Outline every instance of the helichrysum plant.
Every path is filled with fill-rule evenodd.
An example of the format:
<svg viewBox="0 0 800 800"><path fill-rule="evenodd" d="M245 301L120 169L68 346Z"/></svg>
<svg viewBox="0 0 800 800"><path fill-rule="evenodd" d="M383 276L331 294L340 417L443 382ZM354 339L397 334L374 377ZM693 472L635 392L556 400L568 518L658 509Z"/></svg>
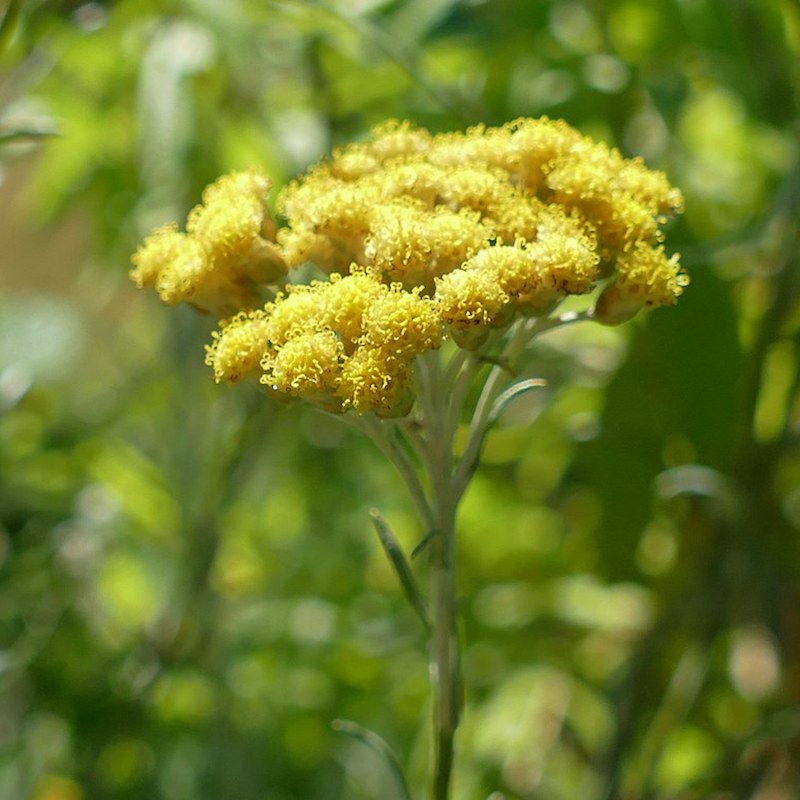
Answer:
<svg viewBox="0 0 800 800"><path fill-rule="evenodd" d="M379 513L373 512L374 522L407 595L429 632L434 729L430 798L443 800L449 796L460 697L454 562L457 511L490 427L514 397L541 384L531 360L531 343L544 332L582 319L617 325L642 310L675 303L689 281L674 255L666 254L661 226L682 207L682 196L665 175L588 138L564 122L543 118L435 135L406 123L389 122L373 131L369 140L341 148L281 191L277 199L278 225L267 204L270 179L255 170L226 175L207 188L181 231L174 223L154 231L133 256L132 279L141 287L152 287L167 304L185 302L221 318L205 356L217 382L253 381L271 396L307 402L349 421L370 435L402 475L419 516L431 574L427 592L418 590L411 567ZM590 295L586 310L564 312L559 305L571 295Z"/></svg>

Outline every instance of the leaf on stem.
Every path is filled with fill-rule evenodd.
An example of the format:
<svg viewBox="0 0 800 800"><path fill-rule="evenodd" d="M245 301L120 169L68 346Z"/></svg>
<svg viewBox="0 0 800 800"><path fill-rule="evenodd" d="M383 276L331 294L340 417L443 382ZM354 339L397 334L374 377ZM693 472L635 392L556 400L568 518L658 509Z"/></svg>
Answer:
<svg viewBox="0 0 800 800"><path fill-rule="evenodd" d="M481 451L487 433L508 407L515 398L531 389L545 386L547 382L543 379L529 379L515 383L498 396L488 413L484 414L481 409L477 411L470 430L469 440L459 464L456 475L456 484L462 492L478 465ZM489 383L484 388L484 394L488 400L487 390Z"/></svg>
<svg viewBox="0 0 800 800"><path fill-rule="evenodd" d="M413 800L407 784L399 761L385 740L374 732L352 721L343 719L336 719L331 724L334 731L343 733L361 742L377 754L389 769L396 782L401 797L405 800Z"/></svg>
<svg viewBox="0 0 800 800"><path fill-rule="evenodd" d="M430 631L430 625L425 604L408 561L399 544L385 520L377 509L371 509L369 513L382 546L392 565L399 579L407 598L422 622L426 630Z"/></svg>
<svg viewBox="0 0 800 800"><path fill-rule="evenodd" d="M411 553L412 561L425 550L428 545L437 534L439 533L435 528L424 535L422 539L416 544Z"/></svg>
<svg viewBox="0 0 800 800"><path fill-rule="evenodd" d="M526 392L534 388L539 388L546 385L546 380L542 379L527 379L519 382L513 385L506 390L496 399L489 415L484 433L490 429L493 425L503 414L514 399Z"/></svg>

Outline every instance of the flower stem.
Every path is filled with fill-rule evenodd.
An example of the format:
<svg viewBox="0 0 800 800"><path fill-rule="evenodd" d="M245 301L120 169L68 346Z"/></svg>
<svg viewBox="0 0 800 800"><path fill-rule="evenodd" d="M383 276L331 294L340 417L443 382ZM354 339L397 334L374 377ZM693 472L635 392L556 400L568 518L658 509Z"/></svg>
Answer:
<svg viewBox="0 0 800 800"><path fill-rule="evenodd" d="M429 548L430 571L430 605L427 618L430 622L429 668L433 700L433 763L430 800L448 800L453 772L456 731L459 723L461 686L457 618L455 541L457 510L479 458L484 437L508 399L544 382L539 379L515 379L516 362L535 330L535 323L526 320L519 322L502 347L500 360L486 376L469 425L465 449L460 458L455 460L454 444L470 389L484 362L475 354L456 351L444 366L439 352L425 353L415 363L418 382L420 413L418 419L397 423L394 427L418 458L427 478L425 488L403 448L377 424L373 436L400 471L413 497L423 525L430 531L424 540ZM540 324L543 330L578 319L578 314L567 318ZM501 393L510 378L514 386Z"/></svg>
<svg viewBox="0 0 800 800"><path fill-rule="evenodd" d="M428 435L425 463L429 478L430 502L434 523L434 534L430 542L430 607L431 633L429 663L433 700L433 741L434 759L430 800L448 800L454 757L454 739L458 723L460 688L458 644L456 621L455 525L459 497L453 476L453 442L455 430L450 423L452 387L448 385L454 375L442 369L439 360L429 359L423 369L425 387L422 396Z"/></svg>
<svg viewBox="0 0 800 800"><path fill-rule="evenodd" d="M458 724L459 708L459 662L456 617L455 561L454 556L456 502L449 471L439 482L434 475L434 512L437 524L436 534L431 542L430 556L431 570L431 616L432 628L430 654L430 674L433 692L434 758L433 780L431 794L432 800L447 800L453 763L455 732Z"/></svg>

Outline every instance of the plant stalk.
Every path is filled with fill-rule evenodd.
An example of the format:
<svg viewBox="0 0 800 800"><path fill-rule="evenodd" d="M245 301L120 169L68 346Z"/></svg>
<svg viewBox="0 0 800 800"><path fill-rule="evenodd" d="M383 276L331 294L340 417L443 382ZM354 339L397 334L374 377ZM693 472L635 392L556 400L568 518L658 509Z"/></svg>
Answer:
<svg viewBox="0 0 800 800"><path fill-rule="evenodd" d="M423 370L425 391L423 399L428 425L425 464L429 476L430 502L435 531L430 542L430 614L431 626L429 665L433 702L433 764L430 800L447 800L449 796L454 757L454 741L459 715L460 682L456 606L455 539L456 514L460 497L454 481L453 446L454 429L449 423L450 402L453 388L448 384L448 375L437 359L430 359Z"/></svg>
<svg viewBox="0 0 800 800"><path fill-rule="evenodd" d="M458 350L444 370L437 351L418 360L419 398L425 424L425 435L413 437L413 445L428 476L429 503L417 505L426 509L433 524L430 540L430 642L429 667L433 700L433 766L430 799L448 800L454 763L455 736L460 714L461 683L457 620L455 541L457 510L479 458L484 437L494 421L493 412L502 413L496 404L509 369L513 377L516 362L525 346L537 331L535 325L528 321L519 323L503 350L503 364L494 367L486 379L469 426L465 451L456 463L454 442L470 386L480 366L480 360ZM539 324L543 331L586 318L587 314L571 314ZM519 393L534 385L544 385L539 379L520 380L510 391Z"/></svg>
<svg viewBox="0 0 800 800"><path fill-rule="evenodd" d="M456 504L449 472L441 476L443 485L434 485L435 516L437 524L436 533L430 544L431 582L431 619L430 674L433 694L434 762L431 796L432 800L448 800L454 755L454 741L459 715L459 658L456 619L456 584L454 551Z"/></svg>

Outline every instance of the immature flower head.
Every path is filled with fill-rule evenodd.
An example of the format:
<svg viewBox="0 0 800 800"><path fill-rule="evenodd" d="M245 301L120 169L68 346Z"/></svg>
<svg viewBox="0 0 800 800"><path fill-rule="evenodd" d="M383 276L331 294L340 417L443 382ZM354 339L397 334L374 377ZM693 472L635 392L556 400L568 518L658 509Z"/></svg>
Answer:
<svg viewBox="0 0 800 800"><path fill-rule="evenodd" d="M635 246L617 258L618 283L628 294L638 297L645 308L660 305L669 305L675 303L688 283L688 277L680 271L677 255L669 257L665 254L663 246L652 248L639 241Z"/></svg>
<svg viewBox="0 0 800 800"><path fill-rule="evenodd" d="M310 329L318 329L325 325L326 309L319 282L308 285L289 286L286 293L279 293L273 302L268 303L265 307L267 321L266 326L267 338L273 347L280 347L293 338L304 334Z"/></svg>
<svg viewBox="0 0 800 800"><path fill-rule="evenodd" d="M368 309L388 292L388 288L376 273L354 267L350 275L344 276L337 273L332 274L325 290L326 312L326 321L342 340L347 351L351 352L356 344L364 336L366 329L365 317Z"/></svg>
<svg viewBox="0 0 800 800"><path fill-rule="evenodd" d="M269 239L274 236L275 228L265 206L265 197L270 185L266 178L256 173L235 173L221 178L203 191L203 203L192 209L187 222L187 231L204 245L212 261L223 263L244 259L264 231Z"/></svg>
<svg viewBox="0 0 800 800"><path fill-rule="evenodd" d="M364 247L364 260L391 280L398 281L408 288L419 287L428 290L432 289L434 277L458 267L475 252L489 245L491 230L481 223L479 215L465 210L453 211L444 205L431 210L413 202L396 201L374 210L371 219L371 228Z"/></svg>
<svg viewBox="0 0 800 800"><path fill-rule="evenodd" d="M373 128L372 140L369 144L370 150L383 162L399 156L417 155L429 151L432 135L424 129L416 128L408 121L390 120Z"/></svg>
<svg viewBox="0 0 800 800"><path fill-rule="evenodd" d="M341 148L279 192L277 207L287 224L278 231L265 203L270 181L254 170L224 176L205 190L201 204L190 212L185 234L173 225L156 230L136 253L131 277L141 287L153 287L166 302L186 301L226 317L206 356L217 380L235 381L250 375L280 394L299 397L329 409L392 416L407 413L414 401L413 360L450 337L460 348L481 349L491 330L503 331L519 316L546 316L567 296L596 292L595 319L613 324L632 317L639 309L674 303L688 282L675 257L665 254L661 227L669 214L682 210L683 198L662 174L606 145L592 141L561 120L521 119L496 128L478 126L461 133L432 134L405 122L389 122L375 129L368 140ZM317 277L301 282L287 271L311 265Z"/></svg>
<svg viewBox="0 0 800 800"><path fill-rule="evenodd" d="M179 232L176 225L168 225L154 231L132 257L133 269L130 274L139 287L154 287L165 302L173 304L182 301L193 301L198 293L203 287L203 280L209 268L207 254L201 245L185 233Z"/></svg>

